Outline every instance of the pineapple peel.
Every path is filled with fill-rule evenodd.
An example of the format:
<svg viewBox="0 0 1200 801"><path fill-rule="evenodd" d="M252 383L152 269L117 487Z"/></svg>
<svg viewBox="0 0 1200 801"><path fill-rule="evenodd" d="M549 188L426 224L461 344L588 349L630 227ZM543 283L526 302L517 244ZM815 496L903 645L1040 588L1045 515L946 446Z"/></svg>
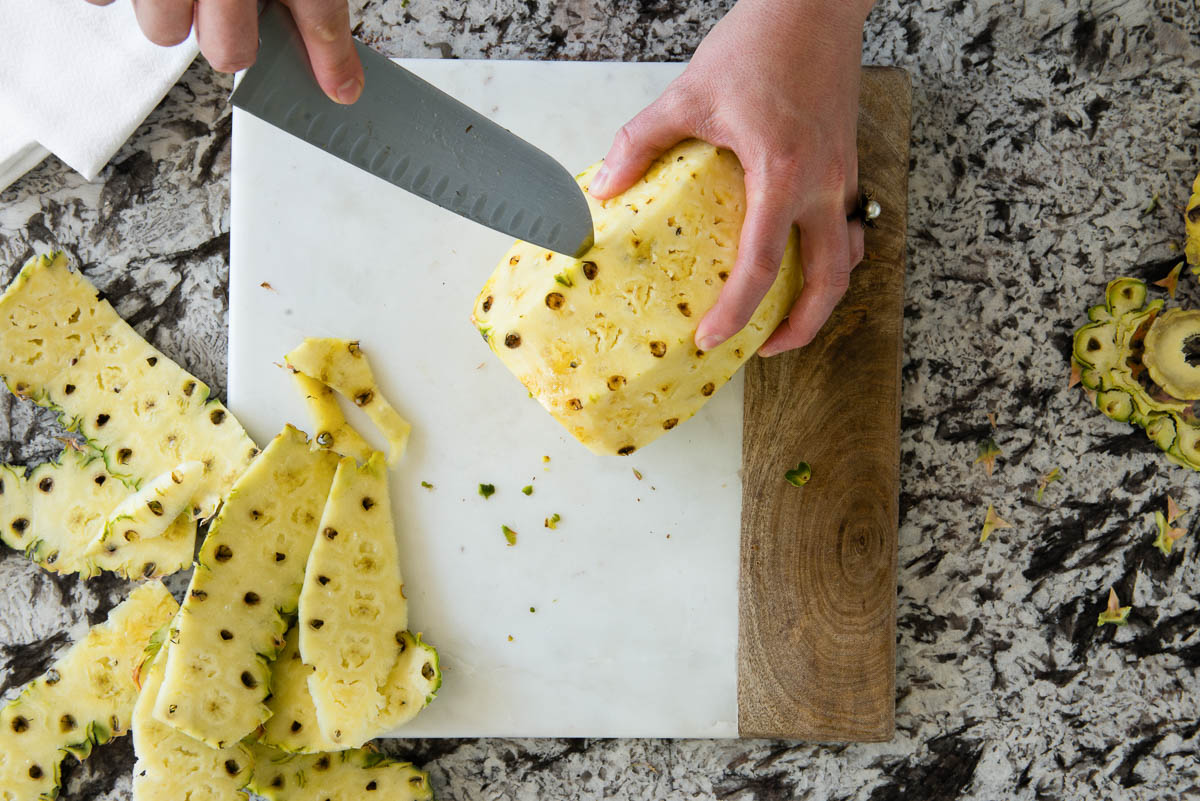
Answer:
<svg viewBox="0 0 1200 801"><path fill-rule="evenodd" d="M1186 241L1185 252L1188 263L1193 266L1193 271L1200 267L1200 174L1198 174L1192 188L1192 194L1185 210Z"/></svg>
<svg viewBox="0 0 1200 801"><path fill-rule="evenodd" d="M93 747L125 734L130 725L139 691L135 678L149 639L176 614L178 606L161 582L150 582L137 588L111 612L106 622L92 627L83 639L74 644L45 674L24 687L20 695L0 709L0 800L13 801L56 798L61 760L68 752L82 760L90 755Z"/></svg>
<svg viewBox="0 0 1200 801"><path fill-rule="evenodd" d="M206 466L196 499L202 517L210 517L258 449L222 403L210 398L207 387L139 336L80 273L70 270L62 252L30 260L0 297L0 374L13 393L56 411L67 428L81 433L89 450L103 456L110 472L133 488L187 460L197 460Z"/></svg>
<svg viewBox="0 0 1200 801"><path fill-rule="evenodd" d="M367 358L357 341L331 338L307 338L284 358L289 367L334 390L363 410L384 435L389 445L388 465L398 464L406 448L411 426L390 404L379 389ZM348 450L342 455L352 455L362 461L365 444L357 433L350 437L344 432L352 431L333 399L316 397L309 401L310 393L304 389L305 395L318 426L318 438L324 433L329 433L336 443L338 430L342 432L343 446Z"/></svg>
<svg viewBox="0 0 1200 801"><path fill-rule="evenodd" d="M1110 592L1108 598L1105 610L1099 613L1097 626L1111 624L1119 627L1127 625L1132 606L1121 606L1117 595L1114 588L1110 588Z"/></svg>
<svg viewBox="0 0 1200 801"><path fill-rule="evenodd" d="M1187 364L1182 352L1192 336L1176 331L1172 311L1162 316L1169 324L1152 340L1148 334L1160 325L1159 314L1165 303L1161 300L1147 302L1146 282L1131 278L1118 278L1108 284L1104 304L1091 307L1088 312L1089 322L1075 332L1072 359L1079 366L1081 383L1095 406L1109 418L1142 427L1151 441L1174 463L1200 471L1200 421L1194 413L1192 401L1172 396L1157 381L1147 365L1156 364L1159 378L1163 378L1164 348L1169 344ZM1179 378L1188 379L1194 369L1189 366Z"/></svg>
<svg viewBox="0 0 1200 801"><path fill-rule="evenodd" d="M1200 337L1200 310L1171 309L1155 319L1145 335L1143 360L1152 380L1173 397L1185 400L1200 400L1200 368L1190 360L1195 358L1192 348Z"/></svg>
<svg viewBox="0 0 1200 801"><path fill-rule="evenodd" d="M554 418L594 453L628 455L693 416L763 343L786 316L803 283L796 232L792 231L775 281L746 327L707 353L695 347L696 327L713 305L735 264L746 203L743 169L733 153L693 139L675 146L652 164L643 179L621 195L603 202L587 196L595 227L595 246L578 260L519 241L507 252L479 294L471 318L502 362ZM599 164L583 172L577 180L586 189Z"/></svg>
<svg viewBox="0 0 1200 801"><path fill-rule="evenodd" d="M315 428L314 441L319 445L340 455L352 457L361 462L368 460L372 449L363 437L350 426L337 402L335 390L304 373L296 371L292 373L294 381L306 403Z"/></svg>
<svg viewBox="0 0 1200 801"><path fill-rule="evenodd" d="M310 755L289 754L256 743L254 747L255 767L250 789L269 801L326 801L330 799L363 799L375 797L389 801L433 801L433 792L428 774L409 763L397 761L373 750L362 749Z"/></svg>
<svg viewBox="0 0 1200 801"><path fill-rule="evenodd" d="M93 556L103 553L115 557L125 548L137 549L139 543L161 537L179 516L184 515L203 477L204 467L201 462L191 461L183 463L148 482L143 488L129 496L111 511L89 546L87 554Z"/></svg>

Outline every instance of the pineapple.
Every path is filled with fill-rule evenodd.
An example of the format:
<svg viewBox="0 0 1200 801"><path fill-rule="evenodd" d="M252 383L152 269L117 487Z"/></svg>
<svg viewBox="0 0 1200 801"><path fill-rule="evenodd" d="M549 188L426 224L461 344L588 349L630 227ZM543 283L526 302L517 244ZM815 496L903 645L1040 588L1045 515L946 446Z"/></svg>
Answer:
<svg viewBox="0 0 1200 801"><path fill-rule="evenodd" d="M45 569L57 573L76 573L87 579L105 569L127 578L152 578L176 572L190 566L194 551L196 524L189 514L179 514L169 518L166 512L158 521L168 523L159 536L122 543L119 549L94 551L90 547L116 509L130 499L130 489L108 471L103 460L92 451L68 448L59 456L60 461L41 464L26 477L22 468L0 466L0 539L13 548L19 549Z"/></svg>
<svg viewBox="0 0 1200 801"><path fill-rule="evenodd" d="M315 425L316 434L313 439L317 444L343 456L350 456L361 462L367 461L372 449L362 436L350 426L337 402L335 391L319 381L301 372L293 372L293 378L305 401Z"/></svg>
<svg viewBox="0 0 1200 801"><path fill-rule="evenodd" d="M304 663L314 668L307 680L322 734L334 743L357 748L378 733L378 721L387 701L381 692L400 653L408 620L388 490L388 476L383 454L375 452L361 468L350 456L340 460L308 560L299 601L299 647Z"/></svg>
<svg viewBox="0 0 1200 801"><path fill-rule="evenodd" d="M321 733L307 681L314 669L302 662L298 644L298 628L294 627L288 634L286 646L273 666L269 707L273 714L265 723L261 742L290 753L317 753L343 750L349 746L333 742ZM419 636L407 631L402 634L402 651L391 671L383 691L385 702L372 738L386 734L415 717L435 696L441 684L438 655L434 648L422 642Z"/></svg>
<svg viewBox="0 0 1200 801"><path fill-rule="evenodd" d="M1185 213L1185 222L1187 237L1185 253L1188 263L1193 266L1193 272L1200 271L1200 174L1198 174L1192 188L1192 194L1187 205Z"/></svg>
<svg viewBox="0 0 1200 801"><path fill-rule="evenodd" d="M803 284L796 231L791 233L777 279L745 328L710 352L699 351L693 341L698 323L711 308L735 263L746 201L742 166L731 152L694 140L677 145L653 163L641 181L618 197L602 202L587 197L595 224L595 246L577 260L518 241L504 257L478 296L471 318L492 349L530 392L570 433L595 453L628 455L692 416L765 341L788 313ZM599 164L577 177L585 191Z"/></svg>
<svg viewBox="0 0 1200 801"><path fill-rule="evenodd" d="M328 338L320 339L306 338L302 344L284 357L288 366L330 387L364 410L388 441L390 449L388 463L396 465L405 450L411 427L389 403L378 388L367 358L356 341ZM335 417L324 419L320 416L331 412L330 404L314 404L309 407L318 415L318 432L332 432L345 422L339 409Z"/></svg>
<svg viewBox="0 0 1200 801"><path fill-rule="evenodd" d="M89 546L88 555L108 554L114 557L125 548L136 550L140 543L161 537L175 520L188 513L190 501L203 477L204 466L199 462L192 461L183 463L150 481L139 491L129 496L111 511Z"/></svg>
<svg viewBox="0 0 1200 801"><path fill-rule="evenodd" d="M154 709L155 718L213 747L224 748L252 733L270 714L264 703L269 693L269 663L282 647L288 617L295 612L307 560L338 459L330 452L311 449L304 434L288 425L237 481L202 546L180 616L172 630L163 685Z"/></svg>
<svg viewBox="0 0 1200 801"><path fill-rule="evenodd" d="M0 801L34 801L56 797L61 759L67 751L82 760L90 755L92 748L124 734L130 722L138 693L136 670L143 660L144 650L153 633L167 623L179 607L161 582L141 585L111 612L106 622L93 627L82 640L71 647L46 674L27 685L16 699L0 710Z"/></svg>
<svg viewBox="0 0 1200 801"><path fill-rule="evenodd" d="M67 428L80 431L91 447L103 455L110 471L136 490L142 481L165 473L184 461L200 461L205 468L195 501L201 517L209 518L258 449L223 404L209 398L208 388L140 337L79 273L69 270L62 253L31 260L0 298L0 374L14 393L57 411Z"/></svg>
<svg viewBox="0 0 1200 801"><path fill-rule="evenodd" d="M361 749L332 754L306 755L287 754L258 744L255 748L255 769L250 787L253 792L271 801L359 801L376 797L388 801L432 801L433 793L428 774L408 763L394 760L374 751Z"/></svg>
<svg viewBox="0 0 1200 801"><path fill-rule="evenodd" d="M137 757L133 779L133 801L240 801L246 797L241 790L249 783L253 766L253 756L250 748L239 743L223 749L214 749L157 721L153 716L153 708L162 684L167 652L161 650L151 660L143 677L143 685L135 706L132 721L133 740Z"/></svg>

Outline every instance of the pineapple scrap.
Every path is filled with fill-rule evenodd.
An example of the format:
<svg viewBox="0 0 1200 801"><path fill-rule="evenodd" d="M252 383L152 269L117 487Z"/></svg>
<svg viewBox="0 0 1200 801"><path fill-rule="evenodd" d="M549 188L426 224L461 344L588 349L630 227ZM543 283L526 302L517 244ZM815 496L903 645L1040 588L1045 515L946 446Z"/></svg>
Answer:
<svg viewBox="0 0 1200 801"><path fill-rule="evenodd" d="M995 465L996 458L1005 455L991 437L980 443L977 449L977 457L974 463L978 464L982 463L986 473L989 477L992 475Z"/></svg>
<svg viewBox="0 0 1200 801"><path fill-rule="evenodd" d="M94 747L124 734L134 713L137 696L136 672L152 634L170 621L179 606L159 581L138 586L125 601L113 609L105 623L92 627L83 639L72 646L44 675L25 686L20 695L0 710L0 801L30 801L55 798L60 779L60 762L68 752L81 760L87 758Z"/></svg>
<svg viewBox="0 0 1200 801"><path fill-rule="evenodd" d="M185 461L200 461L206 469L195 499L201 518L210 517L258 449L222 403L210 398L208 388L140 337L82 275L69 269L64 254L58 253L30 260L0 298L0 374L12 392L58 412L67 429L81 432L91 450L102 454L110 472L136 490L142 481L158 476Z"/></svg>
<svg viewBox="0 0 1200 801"><path fill-rule="evenodd" d="M502 532L508 546L515 546L517 543L518 533L507 525L502 525Z"/></svg>
<svg viewBox="0 0 1200 801"><path fill-rule="evenodd" d="M24 469L0 465L0 538L48 571L90 578L106 569L126 578L156 578L190 567L194 552L196 525L190 514L177 514L169 519L165 512L157 521L166 523L159 536L142 537L136 542L122 542L120 549L94 551L92 544L114 520L114 510L140 496L109 472L103 459L93 451L68 448L60 454L59 461L43 463L26 476Z"/></svg>
<svg viewBox="0 0 1200 801"><path fill-rule="evenodd" d="M1112 624L1119 627L1127 624L1132 607L1130 606L1121 607L1116 593L1114 588L1110 588L1107 605L1105 610L1099 614L1097 626L1101 626L1107 624Z"/></svg>
<svg viewBox="0 0 1200 801"><path fill-rule="evenodd" d="M384 435L389 444L388 465L395 465L403 455L410 432L410 424L400 416L379 390L369 363L357 341L329 338L306 338L302 344L284 357L289 367L326 385L361 407ZM317 417L318 432L331 432L349 427L336 404L321 404L319 409L315 403L310 407L315 415L336 413L335 417Z"/></svg>
<svg viewBox="0 0 1200 801"><path fill-rule="evenodd" d="M330 451L311 449L305 434L288 425L238 479L205 539L179 616L172 627L163 685L154 709L154 718L210 746L222 749L252 733L271 714L264 703L269 693L269 664L282 647L288 619L296 610L305 567L338 460Z"/></svg>
<svg viewBox="0 0 1200 801"><path fill-rule="evenodd" d="M1200 174L1198 174L1192 188L1192 194L1187 205L1185 213L1185 222L1187 239L1185 252L1188 263L1193 266L1193 273L1200 269Z"/></svg>
<svg viewBox="0 0 1200 801"><path fill-rule="evenodd" d="M1188 511L1181 509L1172 497L1168 495L1166 498L1166 507L1167 505L1166 519L1167 523L1172 524Z"/></svg>
<svg viewBox="0 0 1200 801"><path fill-rule="evenodd" d="M433 793L428 774L409 763L391 759L375 751L364 749L314 755L289 754L257 744L254 748L255 768L249 789L269 801L356 801L375 797L385 801L432 801Z"/></svg>
<svg viewBox="0 0 1200 801"><path fill-rule="evenodd" d="M1036 495L1036 502L1041 503L1043 499L1044 493L1050 483L1061 480L1062 474L1060 468L1055 467L1039 479Z"/></svg>
<svg viewBox="0 0 1200 801"><path fill-rule="evenodd" d="M1179 262L1163 279L1153 282L1154 285L1166 289L1171 300L1175 298L1177 290L1178 281L1185 262Z"/></svg>
<svg viewBox="0 0 1200 801"><path fill-rule="evenodd" d="M187 512L191 500L202 479L204 468L200 462L190 461L182 464L147 483L141 490L129 496L110 512L89 546L88 555L108 554L114 557L124 549L136 551L141 542L161 537L175 521Z"/></svg>
<svg viewBox="0 0 1200 801"><path fill-rule="evenodd" d="M801 461L796 468L785 471L784 477L787 482L797 487L801 487L807 484L811 479L812 472L810 465L806 462Z"/></svg>
<svg viewBox="0 0 1200 801"><path fill-rule="evenodd" d="M134 768L131 801L242 801L245 797L241 790L249 783L253 766L253 755L249 747L236 743L222 749L214 749L155 720L153 711L163 680L167 654L161 649L148 657L149 663L143 674L143 684L134 709L132 725L134 746L137 758Z"/></svg>
<svg viewBox="0 0 1200 801"><path fill-rule="evenodd" d="M337 401L335 391L321 382L301 372L293 372L293 378L307 405L317 432L313 439L317 444L342 456L349 456L364 462L373 450L366 441L347 421Z"/></svg>
<svg viewBox="0 0 1200 801"><path fill-rule="evenodd" d="M1174 526L1162 512L1155 510L1154 515L1157 531L1157 536L1153 544L1165 556L1170 556L1176 542L1187 533L1186 529Z"/></svg>
<svg viewBox="0 0 1200 801"><path fill-rule="evenodd" d="M318 753L345 750L350 746L330 740L321 731L308 682L315 669L303 662L299 649L298 627L293 627L287 638L287 644L274 665L271 682L272 695L267 704L274 714L264 725L261 742L288 753ZM383 692L385 703L374 736L383 735L412 719L435 698L442 681L437 650L421 641L420 635L405 631L401 637L401 652L390 672Z"/></svg>
<svg viewBox="0 0 1200 801"><path fill-rule="evenodd" d="M383 454L375 452L362 468L349 456L339 462L307 561L299 605L299 647L303 662L314 670L307 680L322 734L332 742L356 749L380 733L379 723L386 701L381 691L400 655L407 626L407 611Z"/></svg>
<svg viewBox="0 0 1200 801"><path fill-rule="evenodd" d="M1013 528L1011 524L999 517L995 510L993 505L989 504L980 537L980 542L985 543L994 530L1001 529L1008 529Z"/></svg>
<svg viewBox="0 0 1200 801"><path fill-rule="evenodd" d="M713 305L735 262L746 204L744 174L736 155L695 139L677 145L652 163L642 180L618 197L601 202L587 196L595 226L595 246L577 260L517 241L481 289L471 318L494 352L539 403L579 441L596 453L628 455L694 415L764 342L786 316L802 286L797 235L792 230L777 278L747 326L716 348L704 353L693 343L698 324ZM585 190L599 164L576 178Z"/></svg>
<svg viewBox="0 0 1200 801"><path fill-rule="evenodd" d="M1152 380L1172 397L1183 400L1200 400L1200 368L1191 363L1190 344L1200 333L1200 310L1187 310L1175 308L1155 318L1145 335L1143 361Z"/></svg>

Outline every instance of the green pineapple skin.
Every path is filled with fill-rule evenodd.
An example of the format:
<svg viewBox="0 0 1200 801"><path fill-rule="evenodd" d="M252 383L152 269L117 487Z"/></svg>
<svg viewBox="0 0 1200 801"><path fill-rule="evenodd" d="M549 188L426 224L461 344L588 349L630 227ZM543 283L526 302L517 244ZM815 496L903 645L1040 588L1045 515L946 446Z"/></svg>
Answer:
<svg viewBox="0 0 1200 801"><path fill-rule="evenodd" d="M361 468L350 456L340 460L309 556L299 601L299 648L304 663L314 668L307 681L323 736L336 743L359 747L374 736L386 701L381 692L400 653L402 636L407 627L407 610L389 494L387 467L382 453L375 452Z"/></svg>
<svg viewBox="0 0 1200 801"><path fill-rule="evenodd" d="M127 733L139 691L137 683L138 669L154 632L167 624L179 607L161 582L151 582L137 587L123 603L114 608L105 622L91 628L87 635L57 660L48 672L24 687L20 695L0 710L0 801L42 801L57 797L61 759L68 753L83 761L95 747Z"/></svg>
<svg viewBox="0 0 1200 801"><path fill-rule="evenodd" d="M160 644L157 653L148 657L142 676L142 688L134 708L132 726L134 747L137 756L132 783L132 801L240 801L247 797L244 789L250 780L253 768L253 752L248 745L238 743L223 749L213 749L157 721L153 716L153 709L162 684L166 661L166 651Z"/></svg>
<svg viewBox="0 0 1200 801"><path fill-rule="evenodd" d="M90 447L102 455L110 471L136 490L142 482L192 458L205 464L205 477L196 500L202 519L212 516L226 492L258 450L237 421L220 402L209 398L208 388L140 337L82 275L69 269L63 253L32 258L0 297L0 375L12 392L57 412L66 429L79 432Z"/></svg>
<svg viewBox="0 0 1200 801"><path fill-rule="evenodd" d="M130 488L111 474L98 454L66 448L56 460L37 466L26 478L23 467L0 466L0 541L19 551L47 571L90 578L106 570L129 579L159 578L190 566L194 550L196 525L189 515L178 515L168 523L160 536L128 544L113 552L93 552L92 542L114 510L131 495Z"/></svg>
<svg viewBox="0 0 1200 801"><path fill-rule="evenodd" d="M1143 428L1151 441L1164 452L1172 463L1194 470L1200 470L1200 421L1191 416L1191 401L1152 396L1136 377L1128 362L1134 351L1134 343L1139 331L1151 330L1165 303L1161 299L1148 302L1148 286L1139 279L1123 277L1112 280L1106 289L1104 306L1092 306L1088 311L1089 322L1075 332L1071 360L1078 366L1081 385L1095 394L1093 403L1105 415L1119 422L1126 422Z"/></svg>
<svg viewBox="0 0 1200 801"><path fill-rule="evenodd" d="M409 763L394 760L372 750L358 749L329 754L309 755L287 754L259 744L255 746L255 769L250 789L269 801L359 801L376 798L392 801L433 801L434 796L428 774Z"/></svg>
<svg viewBox="0 0 1200 801"><path fill-rule="evenodd" d="M172 627L164 683L154 710L155 719L218 749L239 741L256 730L271 714L265 703L269 694L270 664L282 648L289 618L296 612L305 566L338 459L328 451L312 449L304 433L288 425L239 478L205 538L177 623Z"/></svg>

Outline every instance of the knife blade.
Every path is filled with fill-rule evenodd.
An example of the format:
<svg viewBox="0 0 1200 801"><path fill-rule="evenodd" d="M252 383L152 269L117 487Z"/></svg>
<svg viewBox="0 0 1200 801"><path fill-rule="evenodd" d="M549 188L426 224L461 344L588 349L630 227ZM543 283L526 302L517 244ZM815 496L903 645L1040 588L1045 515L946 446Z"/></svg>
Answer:
<svg viewBox="0 0 1200 801"><path fill-rule="evenodd" d="M593 225L586 199L571 174L552 157L359 42L355 42L365 72L364 89L358 101L348 106L335 103L322 92L312 71L300 34L289 12L278 2L268 3L259 20L260 47L255 63L246 71L232 96L233 105L355 166L457 214L514 237L576 258L593 245Z"/></svg>

